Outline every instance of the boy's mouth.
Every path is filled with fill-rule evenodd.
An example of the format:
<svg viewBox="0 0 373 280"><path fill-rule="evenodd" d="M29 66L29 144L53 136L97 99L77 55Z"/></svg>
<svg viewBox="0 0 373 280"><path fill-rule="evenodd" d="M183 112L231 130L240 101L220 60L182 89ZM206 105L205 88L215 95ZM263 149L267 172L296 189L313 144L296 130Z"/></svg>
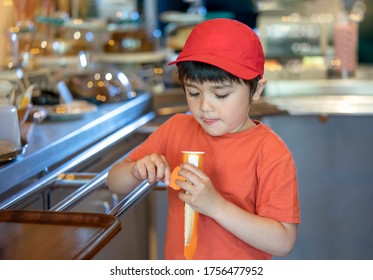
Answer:
<svg viewBox="0 0 373 280"><path fill-rule="evenodd" d="M214 125L214 124L218 122L218 119L212 119L202 118L203 123L208 126Z"/></svg>

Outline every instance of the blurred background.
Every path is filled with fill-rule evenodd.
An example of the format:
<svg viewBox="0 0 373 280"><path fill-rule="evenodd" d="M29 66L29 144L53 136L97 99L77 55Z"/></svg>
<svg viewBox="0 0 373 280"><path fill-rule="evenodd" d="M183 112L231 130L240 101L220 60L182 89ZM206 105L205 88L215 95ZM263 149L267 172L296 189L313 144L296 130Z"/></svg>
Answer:
<svg viewBox="0 0 373 280"><path fill-rule="evenodd" d="M176 78L176 68L166 64L177 56L194 26L204 20L221 17L239 20L253 28L261 40L265 54L265 77L268 81L262 98L252 106L252 116L268 125L284 139L292 152L297 166L302 219L296 249L285 259L373 259L373 205L371 201L373 197L373 151L371 147L373 140L373 0L70 0L0 0L0 104L9 114L0 119L4 123L17 112L22 141L10 145L8 139L0 139L0 209L67 210L60 205L74 194L82 201L72 210L108 214L124 198L108 191L105 181L105 171L118 159L144 140L155 129L173 114L189 112L184 95ZM144 199L134 200L135 208L121 217L122 231L96 255L96 259L162 259L167 210L166 187L160 185ZM87 188L89 192L82 194L81 188Z"/></svg>

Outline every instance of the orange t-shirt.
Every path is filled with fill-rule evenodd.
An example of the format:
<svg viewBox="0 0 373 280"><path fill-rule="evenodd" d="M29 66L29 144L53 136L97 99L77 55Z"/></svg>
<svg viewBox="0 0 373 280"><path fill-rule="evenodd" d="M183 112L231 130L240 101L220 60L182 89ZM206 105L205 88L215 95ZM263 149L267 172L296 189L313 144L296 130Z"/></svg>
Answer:
<svg viewBox="0 0 373 280"><path fill-rule="evenodd" d="M216 137L207 134L191 115L183 114L177 114L164 123L145 141L130 154L130 158L135 161L150 153L157 153L165 155L170 165L172 170L182 163L182 150L199 151L204 151L203 169L212 181L216 189L228 200L249 212L274 219L278 221L290 223L300 223L300 217L296 172L292 155L282 140L270 128L259 121L255 121L256 126L247 130ZM198 227L197 248L193 259L270 259L271 255L253 247L236 237L210 218L200 213ZM184 203L177 196L178 191L169 188L168 195L168 217L165 247L165 259L184 259Z"/></svg>

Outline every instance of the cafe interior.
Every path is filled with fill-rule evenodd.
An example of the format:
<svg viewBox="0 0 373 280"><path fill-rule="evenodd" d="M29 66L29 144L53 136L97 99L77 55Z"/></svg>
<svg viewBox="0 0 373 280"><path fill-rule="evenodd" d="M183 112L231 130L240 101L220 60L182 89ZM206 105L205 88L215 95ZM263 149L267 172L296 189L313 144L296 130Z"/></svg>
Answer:
<svg viewBox="0 0 373 280"><path fill-rule="evenodd" d="M120 161L173 114L188 113L185 95L177 79L176 66L167 64L177 57L193 27L206 20L216 18L236 19L250 26L261 39L265 56L265 76L267 84L261 98L252 105L251 117L265 123L283 139L294 156L297 171L301 217L296 245L288 256L274 259L297 260L354 260L373 259L373 76L373 0L112 0L0 0L0 259L77 259L160 260L164 258L164 242L167 218L167 187L161 181L154 184L144 181L128 195L115 194L108 189L106 181L108 172L115 162Z"/></svg>

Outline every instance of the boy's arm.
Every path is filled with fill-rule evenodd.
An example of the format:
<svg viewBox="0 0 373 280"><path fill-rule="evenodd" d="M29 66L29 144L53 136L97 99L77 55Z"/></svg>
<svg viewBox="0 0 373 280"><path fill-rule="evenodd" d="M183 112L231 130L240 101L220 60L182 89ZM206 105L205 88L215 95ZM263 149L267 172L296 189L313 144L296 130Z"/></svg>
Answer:
<svg viewBox="0 0 373 280"><path fill-rule="evenodd" d="M139 184L142 181L133 176L133 169L136 164L129 159L130 158L126 158L121 161L117 162L111 169L108 174L107 181L108 186L110 190L116 193L123 194L127 194Z"/></svg>
<svg viewBox="0 0 373 280"><path fill-rule="evenodd" d="M128 157L117 163L113 167L109 172L107 182L110 190L117 193L126 194L128 193L143 181L147 179L149 183L153 183L163 180L167 184L169 184L171 173L170 167L168 162L165 156L154 153L153 154L147 155L137 161L133 161Z"/></svg>
<svg viewBox="0 0 373 280"><path fill-rule="evenodd" d="M271 218L263 217L250 213L227 201L222 198L222 200L219 207L216 207L212 218L233 234L242 240L254 247L275 256L281 257L289 254L295 245L297 234L297 225L295 224L279 222Z"/></svg>

